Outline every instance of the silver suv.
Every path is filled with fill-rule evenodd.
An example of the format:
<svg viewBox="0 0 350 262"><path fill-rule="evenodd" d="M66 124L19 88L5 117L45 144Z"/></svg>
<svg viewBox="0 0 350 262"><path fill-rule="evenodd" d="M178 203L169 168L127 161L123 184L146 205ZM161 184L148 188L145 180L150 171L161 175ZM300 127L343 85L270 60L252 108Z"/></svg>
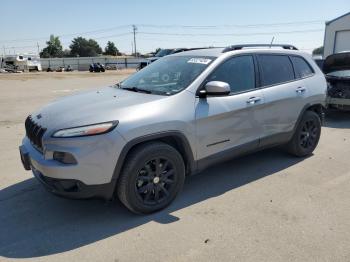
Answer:
<svg viewBox="0 0 350 262"><path fill-rule="evenodd" d="M295 47L286 45L279 48L272 46L245 46L241 45L184 52L164 57L119 83L99 90L77 94L55 101L29 116L25 122L26 134L20 147L21 159L26 170L32 170L33 174L51 193L72 198L101 197L107 199L118 197L127 208L136 213L149 213L162 209L172 202L182 187L186 176L196 173L213 164L250 152L282 144L293 155L303 157L312 154L319 141L327 88L325 77L309 55L297 51Z"/></svg>

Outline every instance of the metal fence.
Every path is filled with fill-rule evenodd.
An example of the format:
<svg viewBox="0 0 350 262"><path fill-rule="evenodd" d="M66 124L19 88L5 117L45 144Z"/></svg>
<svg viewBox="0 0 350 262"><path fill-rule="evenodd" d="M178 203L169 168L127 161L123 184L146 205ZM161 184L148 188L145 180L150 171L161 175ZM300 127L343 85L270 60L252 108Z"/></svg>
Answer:
<svg viewBox="0 0 350 262"><path fill-rule="evenodd" d="M100 63L110 67L113 69L136 68L140 63L148 60L141 58L125 58L103 57L73 57L71 58L41 58L42 71L46 71L49 66L53 70L54 70L60 67L67 67L69 64L73 70L84 71L88 70L90 64L95 63Z"/></svg>

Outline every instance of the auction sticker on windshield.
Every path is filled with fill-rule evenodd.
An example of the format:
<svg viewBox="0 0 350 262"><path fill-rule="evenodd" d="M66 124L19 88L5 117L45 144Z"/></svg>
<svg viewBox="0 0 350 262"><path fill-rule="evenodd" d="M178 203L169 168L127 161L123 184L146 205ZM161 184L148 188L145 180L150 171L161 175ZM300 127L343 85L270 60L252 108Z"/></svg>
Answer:
<svg viewBox="0 0 350 262"><path fill-rule="evenodd" d="M203 64L207 65L208 64L212 61L211 59L203 58L192 58L187 62L190 63Z"/></svg>

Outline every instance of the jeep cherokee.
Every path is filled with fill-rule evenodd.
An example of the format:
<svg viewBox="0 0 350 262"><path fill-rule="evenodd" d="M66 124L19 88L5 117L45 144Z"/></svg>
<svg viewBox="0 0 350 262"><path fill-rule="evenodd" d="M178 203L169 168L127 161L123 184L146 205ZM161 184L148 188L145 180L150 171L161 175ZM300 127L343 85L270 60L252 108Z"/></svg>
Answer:
<svg viewBox="0 0 350 262"><path fill-rule="evenodd" d="M21 160L26 170L31 170L36 178L52 193L71 198L101 197L107 199L118 197L127 208L136 213L150 213L162 209L171 203L181 189L187 175L196 173L212 164L267 147L282 145L292 154L299 157L310 155L317 145L320 137L327 86L324 75L309 55L299 51L293 46L285 45L278 47L267 45L241 45L236 46L188 51L164 57L115 85L62 98L49 104L28 117L25 122L26 135L20 147Z"/></svg>

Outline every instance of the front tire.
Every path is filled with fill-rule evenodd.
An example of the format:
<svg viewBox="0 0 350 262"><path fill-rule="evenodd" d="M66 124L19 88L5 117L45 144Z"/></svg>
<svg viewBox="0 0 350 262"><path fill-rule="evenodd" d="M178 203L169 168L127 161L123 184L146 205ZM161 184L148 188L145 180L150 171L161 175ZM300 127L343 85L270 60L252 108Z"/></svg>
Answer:
<svg viewBox="0 0 350 262"><path fill-rule="evenodd" d="M320 138L321 132L321 122L320 118L316 112L310 111L306 111L303 116L296 129L292 139L287 145L287 150L289 153L298 157L304 157L310 155L315 149L318 144Z"/></svg>
<svg viewBox="0 0 350 262"><path fill-rule="evenodd" d="M135 147L128 156L125 163L119 178L117 186L117 194L121 202L131 211L135 213L142 214L152 213L162 209L169 205L175 198L177 194L181 189L184 183L185 177L185 168L183 159L177 150L167 144L160 142L151 142Z"/></svg>

